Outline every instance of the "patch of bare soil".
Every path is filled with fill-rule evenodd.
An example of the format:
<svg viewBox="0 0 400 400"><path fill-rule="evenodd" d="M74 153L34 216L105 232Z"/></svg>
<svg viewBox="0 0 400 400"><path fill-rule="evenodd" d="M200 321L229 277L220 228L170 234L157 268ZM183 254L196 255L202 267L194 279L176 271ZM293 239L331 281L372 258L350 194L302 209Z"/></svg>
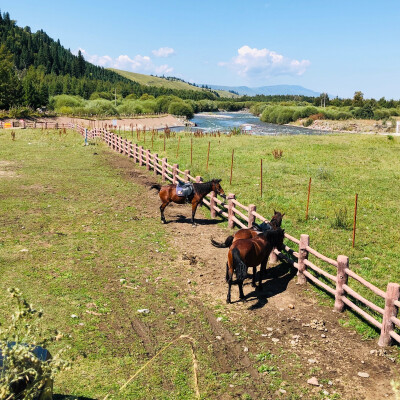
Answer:
<svg viewBox="0 0 400 400"><path fill-rule="evenodd" d="M306 286L297 285L294 271L284 264L270 265L264 277L262 291L256 291L251 287L249 278L244 284L246 298L244 302L238 302L238 290L236 286L231 287L233 304L226 304L227 286L225 282L225 268L227 249L217 249L210 244L210 237L222 242L232 231L222 227L219 219L206 219L200 208L196 214L197 226L193 228L190 222L191 207L187 205L168 205L165 213L171 246L178 250L181 260L177 285L181 286L187 297L205 316L213 333L204 335L201 346L212 346L221 371L247 371L253 380L249 393L258 399L272 377L266 372L259 372L256 368L255 355L268 352L276 356L276 364L284 382L274 397L262 398L285 398L285 383L311 391L302 398L318 397L324 399L336 398L335 393L342 399L394 399L389 380L399 377L399 369L395 362L393 349L382 350L377 345L377 340L364 340L355 332L340 325L341 314L333 312L331 308L318 305L314 291ZM143 203L143 211L150 217L159 217L159 200L157 191L149 189L156 179L149 173L133 164L131 160L117 155L108 155L108 161L131 181L149 188ZM131 326L141 338L148 337L147 332L133 321ZM317 378L317 387L306 382L312 377ZM215 306L219 306L218 313L224 317L218 319L214 313ZM145 348L150 348L149 343L144 343ZM234 394L225 398L235 398Z"/></svg>
<svg viewBox="0 0 400 400"><path fill-rule="evenodd" d="M0 160L0 178L12 178L17 176L17 175L14 169L15 167L14 163L8 161Z"/></svg>

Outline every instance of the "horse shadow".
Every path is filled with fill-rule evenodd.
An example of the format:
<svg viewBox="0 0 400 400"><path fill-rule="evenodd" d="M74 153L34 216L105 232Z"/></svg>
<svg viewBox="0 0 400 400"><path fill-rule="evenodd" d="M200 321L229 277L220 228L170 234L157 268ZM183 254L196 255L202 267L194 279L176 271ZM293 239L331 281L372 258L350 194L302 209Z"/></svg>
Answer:
<svg viewBox="0 0 400 400"><path fill-rule="evenodd" d="M218 224L224 222L224 219L206 219L196 218L195 220L195 224L209 226ZM182 214L177 214L175 219L167 221L166 224L176 223L178 224L182 223L186 223L191 224L191 218L186 216Z"/></svg>
<svg viewBox="0 0 400 400"><path fill-rule="evenodd" d="M52 398L54 399L52 400L95 400L97 399L80 396L68 395L58 394L54 394Z"/></svg>
<svg viewBox="0 0 400 400"><path fill-rule="evenodd" d="M249 293L245 296L245 300L257 299L256 303L251 305L248 309L253 310L264 307L268 302L268 298L276 296L276 295L285 291L289 283L296 275L297 270L288 264L283 262L271 268L267 269L266 273L263 274L263 279L268 279L262 285L260 289L258 288ZM256 275L256 282L258 277L261 271L258 271Z"/></svg>

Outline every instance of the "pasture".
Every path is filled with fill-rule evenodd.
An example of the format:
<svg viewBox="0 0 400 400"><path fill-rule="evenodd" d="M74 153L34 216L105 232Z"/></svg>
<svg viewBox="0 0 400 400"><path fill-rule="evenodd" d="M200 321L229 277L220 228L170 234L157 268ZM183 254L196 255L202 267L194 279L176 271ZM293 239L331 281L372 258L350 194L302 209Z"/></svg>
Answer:
<svg viewBox="0 0 400 400"><path fill-rule="evenodd" d="M205 224L193 229L189 223L160 224L157 196L150 193L148 183L156 180L125 157L114 154L102 144L84 147L82 138L71 131L61 135L56 131L18 131L13 142L8 131L0 131L0 216L1 228L0 251L1 284L0 305L2 323L8 314L7 287L18 286L29 301L44 309L46 326L66 333L69 337L55 346L71 345L72 369L57 376L55 383L56 398L98 399L107 396L117 399L196 399L196 386L204 399L271 398L285 394L287 399L321 399L327 390L332 399L356 399L361 387L366 398L376 394L377 386L390 395L388 380L392 366L384 357L377 368L367 354L374 342L359 343L359 336L349 329L340 328L328 307L318 308L314 292L291 286L292 293L277 301L272 294L266 307L250 312L246 304L225 305L226 285L224 281L225 252L209 247L210 234L226 237L226 230ZM153 142L154 150L204 178L223 178L221 184L226 193L233 191L242 202L257 204L259 213L269 216L274 208L287 214L282 225L290 234L310 233L312 246L327 255L347 254L350 258L350 267L382 289L388 281L399 282L398 241L398 156L400 147L397 141L378 136L249 137L245 136L194 138L193 164L190 168L190 138L182 133L178 159L176 155L178 137L168 138L164 154L162 137ZM351 231L335 226L335 211L346 208L350 214L355 191L359 194L359 223L355 249L351 249ZM367 382L353 381L354 363L365 359L373 379ZM323 340L319 331L302 327L303 321L310 321L315 316L329 327L328 340ZM347 360L329 349L336 347L335 338L343 338L343 331L347 336L343 348L356 352ZM304 219L308 177L313 178L309 221ZM375 333L348 313L339 317L347 324L354 320L367 337ZM264 157L264 197L259 199L259 160ZM166 220L173 220L186 206L177 206L166 210ZM236 150L232 186L229 185L231 148ZM318 376L323 387L314 389L305 383L312 376ZM211 144L209 171L205 169L208 140ZM144 370L121 391L121 387L144 365ZM276 160L271 153L274 148L283 149L283 156ZM321 345L316 364L307 361ZM183 334L195 340L194 348L189 339L178 339ZM287 307L288 301L295 303L295 312ZM305 339L293 338L294 333L303 334ZM152 148L148 135L146 148ZM142 309L150 309L149 313L138 313ZM290 340L303 343L291 346ZM145 366L161 350L157 358ZM328 302L320 295L320 302Z"/></svg>

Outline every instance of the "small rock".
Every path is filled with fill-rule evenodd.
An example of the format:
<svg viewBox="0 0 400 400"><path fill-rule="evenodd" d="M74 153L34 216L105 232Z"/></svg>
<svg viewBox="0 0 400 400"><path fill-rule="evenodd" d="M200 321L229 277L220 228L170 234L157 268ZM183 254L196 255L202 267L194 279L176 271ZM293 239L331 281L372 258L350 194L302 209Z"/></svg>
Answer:
<svg viewBox="0 0 400 400"><path fill-rule="evenodd" d="M328 381L328 385L332 386L333 384L333 382L332 381Z"/></svg>
<svg viewBox="0 0 400 400"><path fill-rule="evenodd" d="M286 394L288 392L286 390L281 388L280 390L279 388L279 392L283 394Z"/></svg>
<svg viewBox="0 0 400 400"><path fill-rule="evenodd" d="M150 312L150 310L148 309L138 309L137 312L140 313L145 314L149 314Z"/></svg>
<svg viewBox="0 0 400 400"><path fill-rule="evenodd" d="M372 260L368 257L365 257L362 259L367 260Z"/></svg>
<svg viewBox="0 0 400 400"><path fill-rule="evenodd" d="M25 248L23 249L21 249L20 252L28 252L29 250Z"/></svg>
<svg viewBox="0 0 400 400"><path fill-rule="evenodd" d="M243 350L244 352L248 352L249 351L248 347L244 347Z"/></svg>
<svg viewBox="0 0 400 400"><path fill-rule="evenodd" d="M218 317L217 320L218 322L222 321L222 317Z"/></svg>
<svg viewBox="0 0 400 400"><path fill-rule="evenodd" d="M277 338L272 338L272 341L275 343L279 342L279 339Z"/></svg>
<svg viewBox="0 0 400 400"><path fill-rule="evenodd" d="M325 334L321 334L322 339L323 338L326 338L326 335Z"/></svg>
<svg viewBox="0 0 400 400"><path fill-rule="evenodd" d="M315 386L319 386L319 383L317 378L315 377L313 377L307 380L308 385L309 384Z"/></svg>
<svg viewBox="0 0 400 400"><path fill-rule="evenodd" d="M232 388L235 386L232 384L228 385Z"/></svg>
<svg viewBox="0 0 400 400"><path fill-rule="evenodd" d="M220 336L216 336L216 337L217 340L221 340L223 338Z"/></svg>
<svg viewBox="0 0 400 400"><path fill-rule="evenodd" d="M308 359L308 362L312 364L316 363L318 361L314 359Z"/></svg>
<svg viewBox="0 0 400 400"><path fill-rule="evenodd" d="M364 372L358 372L357 376L358 375L360 377L365 378L369 378L370 375L368 373Z"/></svg>
<svg viewBox="0 0 400 400"><path fill-rule="evenodd" d="M189 278L187 281L188 284L191 284L191 280Z"/></svg>
<svg viewBox="0 0 400 400"><path fill-rule="evenodd" d="M284 311L284 308L279 308L280 311Z"/></svg>
<svg viewBox="0 0 400 400"><path fill-rule="evenodd" d="M288 307L290 309L294 309L295 308L293 304L289 304Z"/></svg>
<svg viewBox="0 0 400 400"><path fill-rule="evenodd" d="M323 392L322 393L327 396L328 394L329 396L329 392L327 390L323 390Z"/></svg>
<svg viewBox="0 0 400 400"><path fill-rule="evenodd" d="M273 330L273 328L269 327L267 327L267 331L272 332Z"/></svg>
<svg viewBox="0 0 400 400"><path fill-rule="evenodd" d="M72 314L71 317L72 318L76 319L77 317L78 319L78 316L74 314Z"/></svg>

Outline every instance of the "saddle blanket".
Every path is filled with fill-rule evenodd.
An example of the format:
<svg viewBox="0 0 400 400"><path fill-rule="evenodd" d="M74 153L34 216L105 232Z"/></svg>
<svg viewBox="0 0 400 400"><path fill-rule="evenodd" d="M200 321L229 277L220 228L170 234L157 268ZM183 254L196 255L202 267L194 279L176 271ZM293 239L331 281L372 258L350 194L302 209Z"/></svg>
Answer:
<svg viewBox="0 0 400 400"><path fill-rule="evenodd" d="M176 192L177 196L182 197L187 197L191 195L193 193L194 189L192 183L178 183L176 187Z"/></svg>

